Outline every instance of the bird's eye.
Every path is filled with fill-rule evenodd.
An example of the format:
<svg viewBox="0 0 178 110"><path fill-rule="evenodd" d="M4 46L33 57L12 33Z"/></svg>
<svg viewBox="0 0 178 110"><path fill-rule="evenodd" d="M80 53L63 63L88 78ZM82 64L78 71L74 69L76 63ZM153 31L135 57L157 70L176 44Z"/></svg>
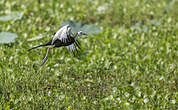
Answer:
<svg viewBox="0 0 178 110"><path fill-rule="evenodd" d="M79 34L82 34L82 31L80 31Z"/></svg>

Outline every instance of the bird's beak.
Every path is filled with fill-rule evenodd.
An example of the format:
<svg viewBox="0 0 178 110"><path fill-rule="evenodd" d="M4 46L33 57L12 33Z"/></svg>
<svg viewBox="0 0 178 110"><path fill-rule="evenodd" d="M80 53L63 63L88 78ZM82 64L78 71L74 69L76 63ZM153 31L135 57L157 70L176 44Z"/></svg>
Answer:
<svg viewBox="0 0 178 110"><path fill-rule="evenodd" d="M85 33L82 34L87 36L87 34Z"/></svg>

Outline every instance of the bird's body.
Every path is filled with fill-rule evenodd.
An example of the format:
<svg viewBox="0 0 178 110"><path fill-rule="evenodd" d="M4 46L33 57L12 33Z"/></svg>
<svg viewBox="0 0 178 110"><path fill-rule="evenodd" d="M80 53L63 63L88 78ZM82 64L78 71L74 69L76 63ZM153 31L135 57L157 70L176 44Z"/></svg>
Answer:
<svg viewBox="0 0 178 110"><path fill-rule="evenodd" d="M67 48L68 49L72 51L74 55L74 50L76 50L76 52L78 47L80 50L80 45L79 47L80 44L78 40L77 41L77 37L83 35L87 35L81 31L77 32L74 36L71 32L71 29L69 25L66 25L64 26L57 31L54 36L53 39L48 42L44 44L33 47L30 49L29 50L29 51L33 49L39 48L40 47L47 46L51 45L53 47L49 47L47 51L46 55L41 64L42 66L45 63L48 57L48 53L51 48L58 47L66 46Z"/></svg>

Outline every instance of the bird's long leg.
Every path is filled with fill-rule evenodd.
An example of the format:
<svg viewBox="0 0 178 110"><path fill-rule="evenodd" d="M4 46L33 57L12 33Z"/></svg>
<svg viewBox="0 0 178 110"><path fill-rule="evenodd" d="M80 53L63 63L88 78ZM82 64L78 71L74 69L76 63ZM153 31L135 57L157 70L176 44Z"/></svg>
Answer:
<svg viewBox="0 0 178 110"><path fill-rule="evenodd" d="M80 43L76 38L77 43L80 45Z"/></svg>
<svg viewBox="0 0 178 110"><path fill-rule="evenodd" d="M75 54L73 49L72 48L72 52L75 58Z"/></svg>
<svg viewBox="0 0 178 110"><path fill-rule="evenodd" d="M78 51L76 47L76 44L74 42L74 47L78 54Z"/></svg>
<svg viewBox="0 0 178 110"><path fill-rule="evenodd" d="M48 58L48 54L51 48L52 48L54 47L49 47L47 50L46 54L41 64L39 65L41 66L45 63Z"/></svg>
<svg viewBox="0 0 178 110"><path fill-rule="evenodd" d="M73 43L77 45L76 46L80 49L81 49L79 45L78 45L76 41Z"/></svg>

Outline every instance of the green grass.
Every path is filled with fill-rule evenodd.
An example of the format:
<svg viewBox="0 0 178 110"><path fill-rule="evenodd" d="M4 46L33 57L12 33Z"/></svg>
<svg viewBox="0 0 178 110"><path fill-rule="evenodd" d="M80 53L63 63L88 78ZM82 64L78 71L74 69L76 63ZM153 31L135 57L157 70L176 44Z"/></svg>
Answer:
<svg viewBox="0 0 178 110"><path fill-rule="evenodd" d="M73 1L69 0L62 2L62 0L13 0L0 0L0 15L4 15L9 12L14 11L20 11L24 12L24 17L20 20L4 22L0 22L0 32L11 32L15 33L19 36L13 44L0 44L0 109L33 109L37 110L42 109L68 109L70 106L72 110L111 109L138 109L142 110L149 109L153 110L158 109L163 109L176 110L178 99L178 10L178 1L162 0L97 0L93 1L77 0ZM80 37L82 49L78 55L74 57L71 52L64 48L53 49L50 54L47 62L41 67L39 66L46 52L46 48L37 49L30 52L26 51L33 46L48 41L59 28L61 23L66 20L71 20L88 24L95 24L101 27L103 32L97 35L90 35L86 38ZM31 42L27 40L44 33L45 38ZM132 26L137 23L139 25Z"/></svg>

